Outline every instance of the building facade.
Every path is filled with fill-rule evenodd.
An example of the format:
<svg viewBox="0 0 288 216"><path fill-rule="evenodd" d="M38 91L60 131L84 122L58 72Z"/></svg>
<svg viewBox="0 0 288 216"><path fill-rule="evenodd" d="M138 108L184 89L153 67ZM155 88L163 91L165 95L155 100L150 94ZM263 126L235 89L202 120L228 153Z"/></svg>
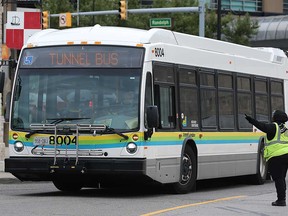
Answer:
<svg viewBox="0 0 288 216"><path fill-rule="evenodd" d="M273 15L279 15L288 14L288 0L221 0L221 4L222 11L231 11L236 13L239 12L248 12L253 14L254 15L262 16ZM210 4L210 8L217 8L218 2L220 2L219 0L206 0L207 3Z"/></svg>
<svg viewBox="0 0 288 216"><path fill-rule="evenodd" d="M250 41L251 45L257 47L272 47L279 48L284 50L288 50L288 0L221 0L221 13L231 12L236 15L241 15L247 13L249 13L252 18L253 19L257 20L259 26L257 35L254 36ZM206 0L209 8L213 9L217 9L220 2L220 0Z"/></svg>

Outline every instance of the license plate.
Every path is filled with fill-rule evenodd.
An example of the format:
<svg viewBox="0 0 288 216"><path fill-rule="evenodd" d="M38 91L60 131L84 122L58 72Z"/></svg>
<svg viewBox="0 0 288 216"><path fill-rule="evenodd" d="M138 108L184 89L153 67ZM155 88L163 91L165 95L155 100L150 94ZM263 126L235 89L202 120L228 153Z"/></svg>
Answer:
<svg viewBox="0 0 288 216"><path fill-rule="evenodd" d="M48 145L49 143L49 137L35 137L34 140L33 144L36 145Z"/></svg>

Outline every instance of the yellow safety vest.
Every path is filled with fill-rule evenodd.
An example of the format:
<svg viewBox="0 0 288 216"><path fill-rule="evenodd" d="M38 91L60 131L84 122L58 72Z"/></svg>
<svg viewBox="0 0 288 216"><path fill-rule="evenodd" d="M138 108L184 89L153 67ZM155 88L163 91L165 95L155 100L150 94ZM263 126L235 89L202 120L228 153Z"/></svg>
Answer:
<svg viewBox="0 0 288 216"><path fill-rule="evenodd" d="M278 124L277 123L273 123L276 125L276 131L275 135L273 139L269 141L266 135L265 142L264 157L266 160L267 161L271 158L276 156L280 156L286 154L288 154L288 130L287 130L283 133L280 132L280 129Z"/></svg>

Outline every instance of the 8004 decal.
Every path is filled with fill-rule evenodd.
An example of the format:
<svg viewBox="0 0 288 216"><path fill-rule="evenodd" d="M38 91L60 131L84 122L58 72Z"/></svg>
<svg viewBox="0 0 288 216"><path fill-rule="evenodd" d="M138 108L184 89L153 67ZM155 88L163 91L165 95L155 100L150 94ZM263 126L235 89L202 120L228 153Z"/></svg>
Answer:
<svg viewBox="0 0 288 216"><path fill-rule="evenodd" d="M152 53L156 54L155 55L155 57L164 57L165 55L164 48L156 47L152 50Z"/></svg>
<svg viewBox="0 0 288 216"><path fill-rule="evenodd" d="M73 137L67 136L56 136L56 137L52 135L53 136L45 137L35 137L34 140L33 144L36 145L56 145L54 144L61 145L76 145L76 136L71 136Z"/></svg>

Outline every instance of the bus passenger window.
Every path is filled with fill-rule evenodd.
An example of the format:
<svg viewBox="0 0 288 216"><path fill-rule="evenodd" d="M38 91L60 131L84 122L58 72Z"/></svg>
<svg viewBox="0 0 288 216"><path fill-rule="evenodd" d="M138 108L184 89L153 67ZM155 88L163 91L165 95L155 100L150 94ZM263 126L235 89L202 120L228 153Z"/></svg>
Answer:
<svg viewBox="0 0 288 216"><path fill-rule="evenodd" d="M155 104L159 106L160 122L161 128L175 128L176 124L175 117L175 113L173 105L174 104L173 100L174 94L174 87L164 86L160 86L159 89L159 93L158 97L159 99L158 103L160 104Z"/></svg>
<svg viewBox="0 0 288 216"><path fill-rule="evenodd" d="M252 115L252 93L251 78L249 77L243 77L239 76L238 78L237 76L237 99L238 119L238 125L239 129L243 129L252 128L252 125L247 122L245 118L243 116L245 115L243 114Z"/></svg>
<svg viewBox="0 0 288 216"><path fill-rule="evenodd" d="M202 127L211 129L211 128L215 129L217 125L216 114L216 97L215 78L215 74L211 71L207 71L207 72L203 70L200 74L200 91L201 111L201 119Z"/></svg>
<svg viewBox="0 0 288 216"><path fill-rule="evenodd" d="M202 89L201 92L201 109L202 113L201 114L202 122L202 126L205 127L216 127L216 99L215 101L216 96L216 92L213 90L207 90Z"/></svg>
<svg viewBox="0 0 288 216"><path fill-rule="evenodd" d="M233 93L231 92L219 92L219 120L220 128L222 129L226 129L230 128L230 129L234 128L234 108Z"/></svg>
<svg viewBox="0 0 288 216"><path fill-rule="evenodd" d="M197 129L199 128L198 115L199 111L198 110L197 90L198 89L194 88L181 87L180 89L180 93L181 97L179 98L180 104L180 112L181 124L182 128L188 128Z"/></svg>
<svg viewBox="0 0 288 216"><path fill-rule="evenodd" d="M283 83L278 81L271 81L271 103L272 109L270 110L284 110L284 104L283 87Z"/></svg>
<svg viewBox="0 0 288 216"><path fill-rule="evenodd" d="M219 118L219 125L220 129L234 129L235 127L235 117L234 96L234 84L233 79L234 81L232 74L225 72L227 73L219 73L218 76L218 90Z"/></svg>
<svg viewBox="0 0 288 216"><path fill-rule="evenodd" d="M255 102L256 114L256 118L261 121L268 122L269 120L268 115L269 117L268 100L268 95L267 97L268 91L268 84L266 79L256 79L255 82Z"/></svg>

